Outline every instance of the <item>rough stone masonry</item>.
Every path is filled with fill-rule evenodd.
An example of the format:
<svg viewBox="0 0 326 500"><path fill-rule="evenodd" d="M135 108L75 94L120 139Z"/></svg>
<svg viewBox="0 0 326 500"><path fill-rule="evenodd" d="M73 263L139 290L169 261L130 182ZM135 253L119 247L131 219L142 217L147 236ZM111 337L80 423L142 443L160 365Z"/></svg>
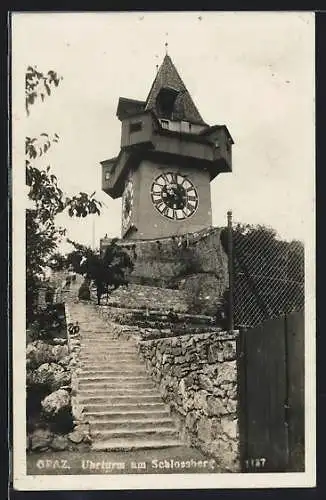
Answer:
<svg viewBox="0 0 326 500"><path fill-rule="evenodd" d="M224 332L217 333L213 332L150 340L140 340L139 345L140 356L144 359L148 371L159 386L163 398L179 418L184 437L191 445L200 449L205 453L215 458L223 471L239 471L239 438L237 409L237 385L236 332L231 334Z"/></svg>

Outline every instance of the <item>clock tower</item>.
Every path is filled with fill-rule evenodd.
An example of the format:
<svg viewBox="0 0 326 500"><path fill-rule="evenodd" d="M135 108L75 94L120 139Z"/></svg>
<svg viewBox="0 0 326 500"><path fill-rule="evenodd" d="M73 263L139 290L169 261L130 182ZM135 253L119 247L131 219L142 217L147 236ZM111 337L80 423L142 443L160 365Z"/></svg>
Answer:
<svg viewBox="0 0 326 500"><path fill-rule="evenodd" d="M101 162L102 168L102 189L113 198L122 198L122 237L126 239L154 239L198 231L212 226L210 183L219 173L232 171L232 138L225 124L210 126L204 122L170 57L166 54L150 90L146 101L142 101L120 97L116 114L121 123L121 148L118 156Z"/></svg>

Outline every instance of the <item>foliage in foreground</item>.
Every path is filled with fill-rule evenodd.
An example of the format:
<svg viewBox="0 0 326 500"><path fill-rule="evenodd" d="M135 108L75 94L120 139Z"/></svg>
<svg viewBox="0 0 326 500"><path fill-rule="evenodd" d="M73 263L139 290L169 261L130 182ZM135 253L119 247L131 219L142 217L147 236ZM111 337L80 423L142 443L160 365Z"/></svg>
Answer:
<svg viewBox="0 0 326 500"><path fill-rule="evenodd" d="M25 159L26 184L29 188L28 197L34 204L33 209L26 209L26 290L27 324L33 319L35 304L35 294L44 279L44 270L52 254L54 254L58 244L65 233L65 229L56 226L55 220L57 215L65 211L70 217L85 217L89 214L100 214L101 203L94 198L95 193L89 194L82 192L69 197L65 195L59 185L58 179L53 173L49 164L44 168L40 168L35 164L40 158L46 157L46 153L59 139L58 133L51 137L44 131L39 137L26 137L25 144ZM36 67L29 66L26 71L25 90L25 100L27 116L29 115L32 107L38 99L44 100L46 96L50 96L53 88L57 88L62 79L55 71L51 70L46 73L39 72Z"/></svg>

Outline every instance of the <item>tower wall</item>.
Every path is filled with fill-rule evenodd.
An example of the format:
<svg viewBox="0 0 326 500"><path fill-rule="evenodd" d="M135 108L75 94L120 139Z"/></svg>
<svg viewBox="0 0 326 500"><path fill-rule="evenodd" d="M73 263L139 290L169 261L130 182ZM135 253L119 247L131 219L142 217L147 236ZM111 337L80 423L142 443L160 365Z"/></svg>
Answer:
<svg viewBox="0 0 326 500"><path fill-rule="evenodd" d="M191 168L184 166L180 167L176 164L162 164L147 160L143 160L140 164L137 170L133 173L134 193L134 201L132 223L137 227L138 231L127 234L126 239L148 239L168 237L174 235L181 235L187 233L196 232L209 227L212 225L210 182L208 171ZM199 201L196 212L191 216L181 221L171 220L160 214L154 206L151 199L151 187L153 182L158 176L165 172L172 172L187 176L194 185L198 193Z"/></svg>

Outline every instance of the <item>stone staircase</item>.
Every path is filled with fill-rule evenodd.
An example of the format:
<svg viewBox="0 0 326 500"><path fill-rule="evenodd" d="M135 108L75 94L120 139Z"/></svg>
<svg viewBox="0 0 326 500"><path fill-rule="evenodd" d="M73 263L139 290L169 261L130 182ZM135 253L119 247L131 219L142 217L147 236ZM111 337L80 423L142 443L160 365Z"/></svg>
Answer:
<svg viewBox="0 0 326 500"><path fill-rule="evenodd" d="M100 318L94 305L78 303L69 304L71 318L78 318L80 326L80 363L77 394L79 404L84 408L83 412L85 420L89 422L92 441L92 449L97 450L129 450L147 448L164 448L184 445L179 438L177 427L152 380L146 373L144 367L138 356L136 341L131 338L127 339L117 338L110 329L110 325Z"/></svg>

